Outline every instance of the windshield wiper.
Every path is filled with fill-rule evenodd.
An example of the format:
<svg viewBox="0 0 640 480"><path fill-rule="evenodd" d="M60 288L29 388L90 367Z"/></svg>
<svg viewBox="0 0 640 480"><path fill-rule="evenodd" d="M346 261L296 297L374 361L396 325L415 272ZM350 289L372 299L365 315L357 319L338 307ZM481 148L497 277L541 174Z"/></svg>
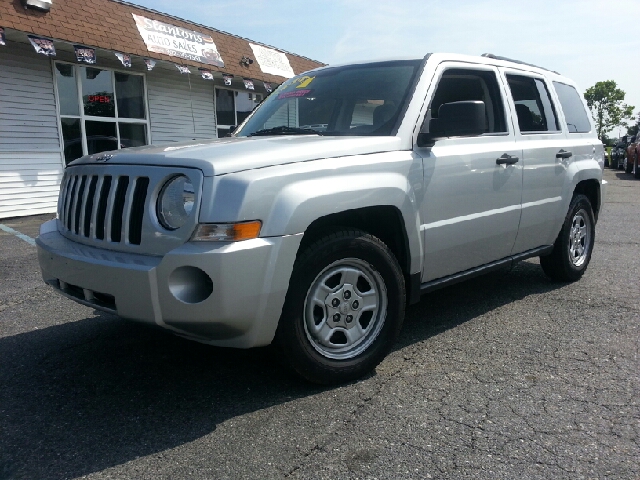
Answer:
<svg viewBox="0 0 640 480"><path fill-rule="evenodd" d="M305 134L310 134L321 135L322 133L313 129L292 127L281 125L273 128L257 130L257 131L250 134L247 136L258 136L279 135L283 135L296 134L300 135Z"/></svg>

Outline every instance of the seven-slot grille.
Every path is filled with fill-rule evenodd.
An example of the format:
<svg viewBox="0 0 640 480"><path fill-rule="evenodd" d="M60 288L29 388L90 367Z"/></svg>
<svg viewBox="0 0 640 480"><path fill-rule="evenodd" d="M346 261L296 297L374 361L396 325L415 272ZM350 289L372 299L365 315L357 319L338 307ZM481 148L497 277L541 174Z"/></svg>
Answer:
<svg viewBox="0 0 640 480"><path fill-rule="evenodd" d="M58 206L58 216L61 223L69 233L90 239L118 243L122 242L140 246L145 205L149 183L149 177L133 177L125 175L70 174L65 177Z"/></svg>

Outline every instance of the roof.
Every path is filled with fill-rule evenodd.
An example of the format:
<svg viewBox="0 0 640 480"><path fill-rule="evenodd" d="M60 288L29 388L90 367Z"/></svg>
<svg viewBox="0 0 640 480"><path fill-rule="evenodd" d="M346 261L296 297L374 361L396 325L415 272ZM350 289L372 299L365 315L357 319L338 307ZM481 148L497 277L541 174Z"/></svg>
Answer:
<svg viewBox="0 0 640 480"><path fill-rule="evenodd" d="M255 58L250 43L264 46L285 53L293 70L297 74L323 65L323 63L208 27L126 2L117 0L54 0L50 12L46 13L24 8L18 0L0 0L0 26L61 41L114 51L186 65L209 68L213 71L269 82L282 83L283 77L262 72L257 61L246 66L239 63L243 56ZM137 28L132 14L134 14L211 36L224 62L225 67L219 67L158 53L149 52Z"/></svg>

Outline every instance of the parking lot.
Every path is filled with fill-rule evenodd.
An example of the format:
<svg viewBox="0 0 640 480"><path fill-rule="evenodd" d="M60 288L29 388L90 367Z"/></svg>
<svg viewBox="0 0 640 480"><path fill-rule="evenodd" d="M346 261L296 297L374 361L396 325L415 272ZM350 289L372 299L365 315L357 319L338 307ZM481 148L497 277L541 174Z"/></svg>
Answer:
<svg viewBox="0 0 640 480"><path fill-rule="evenodd" d="M397 347L374 373L361 381L335 388L321 388L300 381L280 366L277 356L270 348L242 351L207 347L79 305L54 293L40 278L35 249L27 240L37 235L38 225L52 215L0 221L6 228L0 231L0 479L259 478L338 478L636 479L640 476L640 183L629 174L605 170L609 193L598 223L593 258L583 280L573 284L553 284L544 275L535 260L525 261L508 273L493 274L425 295L420 303L410 307Z"/></svg>

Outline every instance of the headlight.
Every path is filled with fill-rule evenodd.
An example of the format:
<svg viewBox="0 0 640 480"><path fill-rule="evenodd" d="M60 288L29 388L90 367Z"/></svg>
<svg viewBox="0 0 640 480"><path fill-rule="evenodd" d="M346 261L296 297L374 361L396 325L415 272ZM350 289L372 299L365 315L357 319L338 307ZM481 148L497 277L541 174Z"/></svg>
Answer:
<svg viewBox="0 0 640 480"><path fill-rule="evenodd" d="M178 175L166 182L161 191L157 203L157 215L162 226L170 230L175 230L183 226L187 221L193 210L195 193L193 185L186 175Z"/></svg>

